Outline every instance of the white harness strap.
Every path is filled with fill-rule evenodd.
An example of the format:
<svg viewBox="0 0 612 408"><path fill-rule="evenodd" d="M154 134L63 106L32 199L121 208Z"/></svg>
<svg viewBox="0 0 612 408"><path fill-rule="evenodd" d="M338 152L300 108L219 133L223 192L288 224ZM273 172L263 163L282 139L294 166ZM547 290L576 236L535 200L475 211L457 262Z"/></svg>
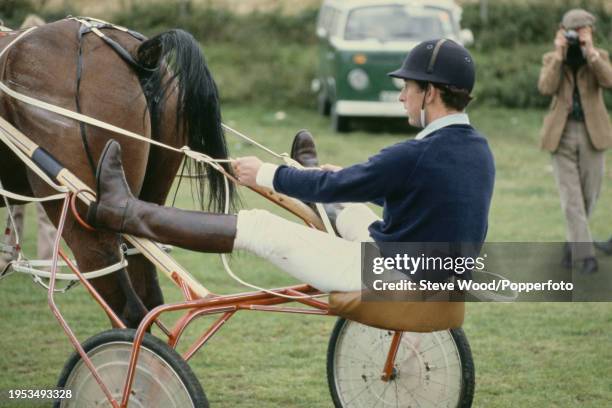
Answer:
<svg viewBox="0 0 612 408"><path fill-rule="evenodd" d="M14 193L4 189L0 187L0 194L6 197L17 201L30 202L41 202L52 201L64 198L66 196L63 194L58 194L42 197L36 197L26 196ZM0 184L1 187L1 181Z"/></svg>
<svg viewBox="0 0 612 408"><path fill-rule="evenodd" d="M12 261L10 264L14 271L32 275L47 279L51 279L51 272L46 271L35 268L48 267L52 266L52 260L23 260L21 261ZM128 266L128 261L124 258L118 262L107 267L92 271L83 273L87 280L92 279L107 275ZM65 280L78 281L79 279L75 274L69 273L56 273L56 279L61 280ZM64 262L58 262L58 267L60 266L64 267L68 265Z"/></svg>

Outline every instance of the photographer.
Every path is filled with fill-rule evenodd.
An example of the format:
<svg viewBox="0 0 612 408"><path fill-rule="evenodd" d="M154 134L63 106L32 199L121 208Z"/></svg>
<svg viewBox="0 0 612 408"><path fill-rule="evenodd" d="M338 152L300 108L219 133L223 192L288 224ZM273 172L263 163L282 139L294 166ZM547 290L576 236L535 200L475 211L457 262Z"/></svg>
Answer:
<svg viewBox="0 0 612 408"><path fill-rule="evenodd" d="M563 260L564 266L570 268L578 261L582 273L588 274L596 272L598 267L588 223L588 219L593 210L601 188L604 171L604 150L612 146L612 127L604 104L602 88L612 88L612 68L607 51L594 47L592 36L595 20L593 15L582 9L574 9L565 13L554 41L555 50L544 55L538 86L539 91L544 95L553 96L550 111L545 118L541 132L542 139L541 147L551 152L554 172L566 221L566 238L569 243L581 243L576 245L567 245Z"/></svg>

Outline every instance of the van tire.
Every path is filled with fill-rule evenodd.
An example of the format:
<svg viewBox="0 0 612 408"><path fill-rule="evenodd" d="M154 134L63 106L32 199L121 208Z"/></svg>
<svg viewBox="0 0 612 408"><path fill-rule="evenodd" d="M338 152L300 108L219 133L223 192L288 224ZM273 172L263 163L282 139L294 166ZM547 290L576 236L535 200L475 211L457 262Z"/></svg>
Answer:
<svg viewBox="0 0 612 408"><path fill-rule="evenodd" d="M330 102L325 94L326 93L321 92L318 94L317 101L317 109L319 114L323 116L330 116L331 106Z"/></svg>
<svg viewBox="0 0 612 408"><path fill-rule="evenodd" d="M350 118L348 117L339 115L336 113L335 104L331 108L331 121L332 129L336 132L341 133L350 132Z"/></svg>

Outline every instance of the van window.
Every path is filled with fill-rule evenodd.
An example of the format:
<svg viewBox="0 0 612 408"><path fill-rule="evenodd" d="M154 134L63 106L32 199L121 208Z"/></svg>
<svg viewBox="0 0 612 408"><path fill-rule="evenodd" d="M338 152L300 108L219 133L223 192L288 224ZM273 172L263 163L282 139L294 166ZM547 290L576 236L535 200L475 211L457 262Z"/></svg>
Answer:
<svg viewBox="0 0 612 408"><path fill-rule="evenodd" d="M450 13L444 10L438 9L397 5L386 5L357 8L351 11L348 17L344 35L345 40L353 40L376 39L382 41L421 40L447 37L453 35L453 25Z"/></svg>
<svg viewBox="0 0 612 408"><path fill-rule="evenodd" d="M331 37L338 32L338 21L340 17L340 11L332 7L325 7L321 12L319 19L319 25L325 29L328 32Z"/></svg>
<svg viewBox="0 0 612 408"><path fill-rule="evenodd" d="M329 17L331 10L329 7L323 7L320 12L319 15L317 24L318 26L327 30L329 25Z"/></svg>

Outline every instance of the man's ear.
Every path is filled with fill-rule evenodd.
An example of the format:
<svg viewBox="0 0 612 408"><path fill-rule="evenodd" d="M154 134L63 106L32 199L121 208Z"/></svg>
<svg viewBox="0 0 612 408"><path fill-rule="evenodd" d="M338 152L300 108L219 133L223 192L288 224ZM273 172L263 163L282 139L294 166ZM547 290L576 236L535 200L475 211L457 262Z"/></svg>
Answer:
<svg viewBox="0 0 612 408"><path fill-rule="evenodd" d="M429 83L428 86L427 94L426 99L426 103L430 104L434 102L436 98L440 97L440 90L433 85L434 84Z"/></svg>

